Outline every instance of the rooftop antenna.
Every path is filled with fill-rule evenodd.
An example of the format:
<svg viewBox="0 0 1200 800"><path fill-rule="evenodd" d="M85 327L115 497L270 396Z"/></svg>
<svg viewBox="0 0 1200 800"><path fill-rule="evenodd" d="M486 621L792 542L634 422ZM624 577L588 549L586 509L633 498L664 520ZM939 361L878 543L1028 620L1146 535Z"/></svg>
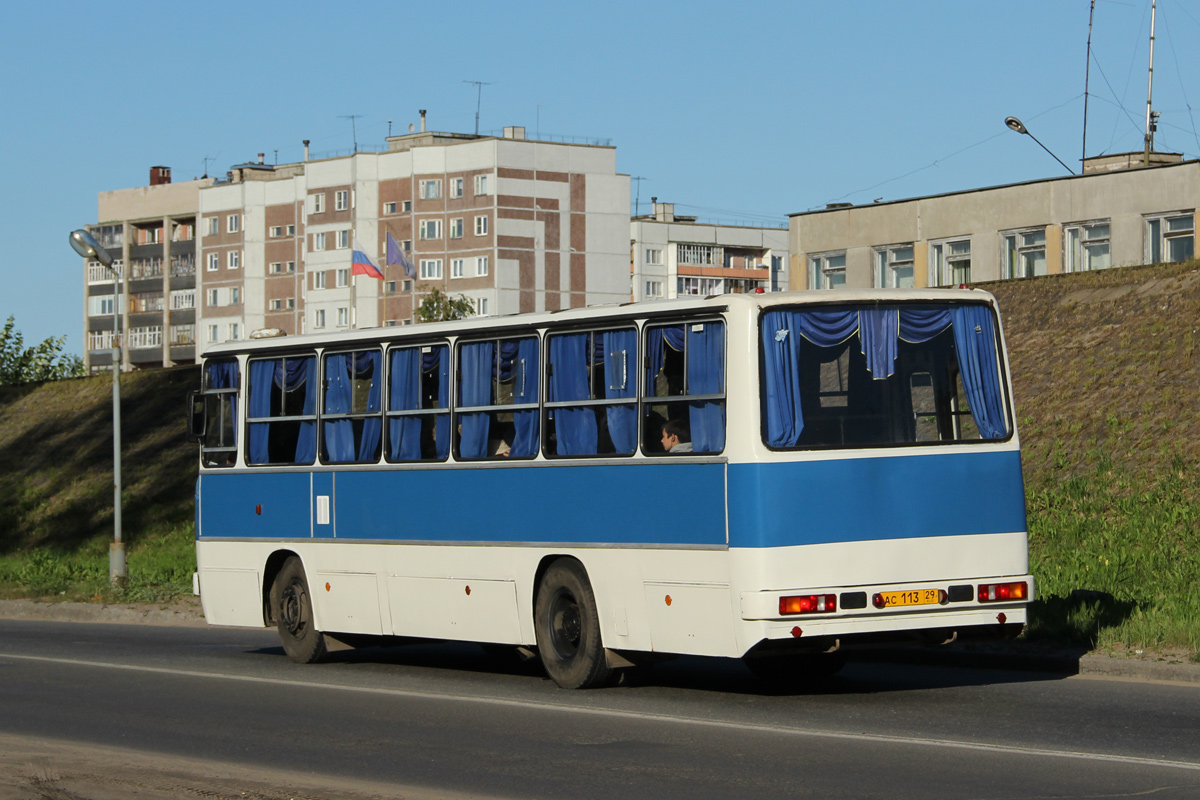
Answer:
<svg viewBox="0 0 1200 800"><path fill-rule="evenodd" d="M1150 153L1153 149L1153 141L1156 125L1157 115L1151 110L1152 95L1155 29L1156 0L1152 0L1150 28L1149 61L1147 100L1144 142L1144 166L1149 166Z"/></svg>
<svg viewBox="0 0 1200 800"><path fill-rule="evenodd" d="M1088 112L1089 85L1090 77L1090 57L1092 34L1092 25L1094 16L1095 0L1091 0L1089 15L1089 22L1087 42L1087 56L1085 70L1085 82L1083 124L1082 154L1081 161L1081 171L1086 163L1086 132Z"/></svg>
<svg viewBox="0 0 1200 800"><path fill-rule="evenodd" d="M216 157L205 156L203 159L203 166L204 164L202 180L208 178L208 171L207 166L210 161L216 160Z"/></svg>
<svg viewBox="0 0 1200 800"><path fill-rule="evenodd" d="M475 135L479 136L479 127L482 85L492 85L492 83L473 80L464 80L463 82L475 85L477 86L477 109L475 117Z"/></svg>
<svg viewBox="0 0 1200 800"><path fill-rule="evenodd" d="M278 163L278 150L276 147L274 150L274 163L277 167Z"/></svg>
<svg viewBox="0 0 1200 800"><path fill-rule="evenodd" d="M640 216L640 183L644 180L648 180L648 178L641 176L635 176L630 179L637 182L637 191L635 201L635 217Z"/></svg>
<svg viewBox="0 0 1200 800"><path fill-rule="evenodd" d="M352 122L352 136L354 144L354 153L357 153L357 144L355 120L362 117L362 115L341 115L337 118L348 119Z"/></svg>

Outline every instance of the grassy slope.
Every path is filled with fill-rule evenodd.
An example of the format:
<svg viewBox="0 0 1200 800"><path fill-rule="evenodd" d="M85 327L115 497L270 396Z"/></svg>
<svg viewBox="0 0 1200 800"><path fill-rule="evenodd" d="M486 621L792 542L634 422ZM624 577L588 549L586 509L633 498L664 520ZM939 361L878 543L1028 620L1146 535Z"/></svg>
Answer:
<svg viewBox="0 0 1200 800"><path fill-rule="evenodd" d="M983 286L999 297L1010 350L1029 499L1032 565L1041 596L1031 634L1073 639L1110 648L1173 647L1200 651L1200 456L1200 268L1191 263L1012 281ZM0 594L103 594L111 526L111 381L100 377L19 388L0 387L0 548ZM184 394L199 383L195 367L123 376L125 531L135 595L187 590L192 569L191 528L196 451L184 432ZM1104 594L1071 598L1080 589Z"/></svg>

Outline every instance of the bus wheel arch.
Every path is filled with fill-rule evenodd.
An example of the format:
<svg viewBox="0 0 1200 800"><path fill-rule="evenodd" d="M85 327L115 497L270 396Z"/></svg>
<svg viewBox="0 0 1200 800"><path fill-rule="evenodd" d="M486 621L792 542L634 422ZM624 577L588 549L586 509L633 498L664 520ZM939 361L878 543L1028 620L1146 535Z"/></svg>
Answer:
<svg viewBox="0 0 1200 800"><path fill-rule="evenodd" d="M299 558L298 554L289 550L277 550L269 556L264 566L262 585L262 597L264 626L269 627L277 624L276 608L272 601L272 593L277 576L289 558Z"/></svg>
<svg viewBox="0 0 1200 800"><path fill-rule="evenodd" d="M598 609L587 571L577 558L563 556L543 561L539 566L534 601L534 628L539 655L549 677L562 688L593 688L607 683L612 671L601 639Z"/></svg>
<svg viewBox="0 0 1200 800"><path fill-rule="evenodd" d="M270 605L283 648L289 657L299 663L311 663L321 660L328 653L324 633L316 629L310 590L302 561L298 556L292 555L285 559L271 584L270 595Z"/></svg>

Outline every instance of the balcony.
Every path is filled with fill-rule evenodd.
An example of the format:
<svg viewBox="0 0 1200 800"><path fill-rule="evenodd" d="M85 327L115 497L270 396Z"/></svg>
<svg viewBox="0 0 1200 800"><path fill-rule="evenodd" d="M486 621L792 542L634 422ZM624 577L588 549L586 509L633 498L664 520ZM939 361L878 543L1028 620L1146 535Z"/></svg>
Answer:
<svg viewBox="0 0 1200 800"><path fill-rule="evenodd" d="M161 277L163 273L163 260L161 256L146 258L131 258L129 278L133 280L146 279Z"/></svg>
<svg viewBox="0 0 1200 800"><path fill-rule="evenodd" d="M194 254L180 254L171 257L170 268L171 277L190 276L195 274L195 258Z"/></svg>
<svg viewBox="0 0 1200 800"><path fill-rule="evenodd" d="M170 294L170 309L173 311L195 308L195 289L185 290L172 291Z"/></svg>
<svg viewBox="0 0 1200 800"><path fill-rule="evenodd" d="M162 326L148 326L146 327L138 327L130 329L128 337L128 346L130 350L137 349L162 348Z"/></svg>
<svg viewBox="0 0 1200 800"><path fill-rule="evenodd" d="M92 352L106 350L111 350L113 346L113 331L89 331L87 334L87 351Z"/></svg>
<svg viewBox="0 0 1200 800"><path fill-rule="evenodd" d="M190 346L195 345L195 328L194 324L188 324L184 325L170 325L170 346L174 347L181 346Z"/></svg>

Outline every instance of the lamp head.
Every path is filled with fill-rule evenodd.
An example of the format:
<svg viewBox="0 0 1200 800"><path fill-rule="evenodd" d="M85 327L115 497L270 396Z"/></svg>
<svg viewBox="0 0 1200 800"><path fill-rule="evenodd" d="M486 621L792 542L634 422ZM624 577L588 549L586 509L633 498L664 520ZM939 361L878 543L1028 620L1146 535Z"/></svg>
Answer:
<svg viewBox="0 0 1200 800"><path fill-rule="evenodd" d="M113 257L103 248L89 231L82 229L77 229L70 234L70 242L73 249L82 257L96 260L108 268L112 267Z"/></svg>
<svg viewBox="0 0 1200 800"><path fill-rule="evenodd" d="M1017 118L1013 116L1009 116L1005 118L1005 125L1012 130L1020 134L1028 134L1028 131L1021 121Z"/></svg>

